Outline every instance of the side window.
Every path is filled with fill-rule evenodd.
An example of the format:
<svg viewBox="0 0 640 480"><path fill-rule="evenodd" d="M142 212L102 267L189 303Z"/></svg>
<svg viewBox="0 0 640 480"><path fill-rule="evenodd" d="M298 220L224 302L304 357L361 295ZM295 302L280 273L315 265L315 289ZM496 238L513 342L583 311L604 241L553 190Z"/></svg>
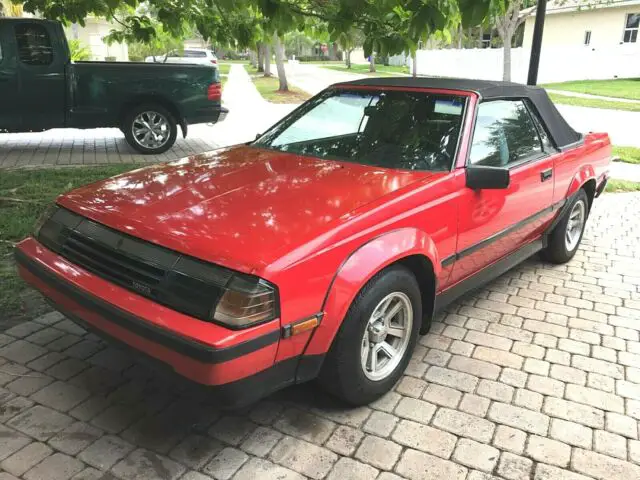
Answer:
<svg viewBox="0 0 640 480"><path fill-rule="evenodd" d="M539 134L542 144L544 151L548 152L556 150L550 138L546 129L543 125L543 123L535 109L531 107L531 104L527 104L530 115L533 120Z"/></svg>
<svg viewBox="0 0 640 480"><path fill-rule="evenodd" d="M502 167L518 162L543 152L541 141L532 119L522 100L498 100L479 104L470 157L470 163L480 165Z"/></svg>
<svg viewBox="0 0 640 480"><path fill-rule="evenodd" d="M21 63L36 66L43 66L50 65L53 61L53 49L50 37L44 25L24 23L15 26L15 32L18 50L18 57Z"/></svg>

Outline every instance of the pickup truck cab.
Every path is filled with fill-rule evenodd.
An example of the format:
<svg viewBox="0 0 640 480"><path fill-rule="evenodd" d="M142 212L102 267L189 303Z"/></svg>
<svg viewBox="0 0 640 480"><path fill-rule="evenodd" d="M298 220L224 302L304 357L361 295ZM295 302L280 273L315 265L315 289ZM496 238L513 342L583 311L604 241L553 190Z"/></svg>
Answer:
<svg viewBox="0 0 640 480"><path fill-rule="evenodd" d="M134 171L63 194L32 235L17 246L16 256L20 274L71 319L167 365L185 377L216 388L222 398L237 406L283 387L315 378L328 390L351 404L369 403L393 387L407 366L419 334L426 334L436 311L539 251L546 262L568 263L577 251L592 204L605 187L612 153L607 133L578 134L565 122L543 89L509 83L448 79L376 78L335 85L308 101L251 143Z"/></svg>
<svg viewBox="0 0 640 480"><path fill-rule="evenodd" d="M63 28L58 22L33 19L4 19L0 20L0 96L2 103L0 110L0 132L41 131L54 128L80 128L119 127L130 145L139 152L146 154L157 154L168 150L175 142L179 126L186 137L188 124L216 122L224 118L227 111L221 105L221 87L218 70L214 65L181 65L117 62L72 62Z"/></svg>

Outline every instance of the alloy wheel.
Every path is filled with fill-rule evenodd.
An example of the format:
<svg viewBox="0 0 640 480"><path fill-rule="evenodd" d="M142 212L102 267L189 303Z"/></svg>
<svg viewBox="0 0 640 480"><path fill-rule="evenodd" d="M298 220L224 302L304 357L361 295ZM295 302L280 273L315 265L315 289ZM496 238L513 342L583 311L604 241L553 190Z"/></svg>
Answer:
<svg viewBox="0 0 640 480"><path fill-rule="evenodd" d="M565 246L568 252L573 251L579 244L584 227L586 218L586 204L581 200L576 202L569 215L565 235Z"/></svg>
<svg viewBox="0 0 640 480"><path fill-rule="evenodd" d="M381 381L388 377L396 368L403 358L408 346L411 335L413 320L413 310L411 302L408 296L401 292L392 292L379 302L368 321L361 344L361 364L365 376L372 381Z"/></svg>
<svg viewBox="0 0 640 480"><path fill-rule="evenodd" d="M171 128L168 119L163 115L154 111L145 111L137 115L134 120L131 127L133 136L136 142L143 147L149 149L156 149L165 145L169 139Z"/></svg>

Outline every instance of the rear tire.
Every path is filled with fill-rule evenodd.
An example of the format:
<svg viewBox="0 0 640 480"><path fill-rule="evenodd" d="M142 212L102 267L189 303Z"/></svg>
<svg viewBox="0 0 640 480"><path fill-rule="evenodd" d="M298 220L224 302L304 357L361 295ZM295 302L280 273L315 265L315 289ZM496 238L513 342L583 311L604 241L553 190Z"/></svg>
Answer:
<svg viewBox="0 0 640 480"><path fill-rule="evenodd" d="M589 201L586 193L584 189L580 189L571 202L564 216L556 226L549 237L547 247L541 252L543 257L551 263L562 264L571 260L577 251L581 242L589 212Z"/></svg>
<svg viewBox="0 0 640 480"><path fill-rule="evenodd" d="M162 154L173 146L177 137L177 122L173 115L166 109L160 105L156 104L142 104L131 109L126 115L121 128L129 145L141 154Z"/></svg>
<svg viewBox="0 0 640 480"><path fill-rule="evenodd" d="M416 343L422 318L421 294L416 278L406 267L395 265L380 272L369 281L354 300L336 336L324 362L318 381L325 390L352 405L363 405L372 402L393 388L404 372L411 357Z"/></svg>

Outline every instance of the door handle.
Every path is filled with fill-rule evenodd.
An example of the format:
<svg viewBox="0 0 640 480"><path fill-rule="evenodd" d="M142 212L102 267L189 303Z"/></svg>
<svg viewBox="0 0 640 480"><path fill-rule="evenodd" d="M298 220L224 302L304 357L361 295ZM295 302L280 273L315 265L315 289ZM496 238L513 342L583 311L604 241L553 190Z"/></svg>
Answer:
<svg viewBox="0 0 640 480"><path fill-rule="evenodd" d="M551 168L541 171L541 181L543 182L552 178L553 173L553 169Z"/></svg>

